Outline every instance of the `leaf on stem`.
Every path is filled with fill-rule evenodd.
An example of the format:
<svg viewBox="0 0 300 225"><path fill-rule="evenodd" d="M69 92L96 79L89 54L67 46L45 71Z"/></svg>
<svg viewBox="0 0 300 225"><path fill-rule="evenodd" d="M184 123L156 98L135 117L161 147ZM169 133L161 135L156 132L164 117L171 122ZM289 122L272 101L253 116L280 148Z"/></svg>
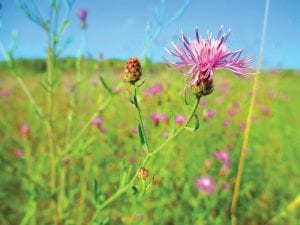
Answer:
<svg viewBox="0 0 300 225"><path fill-rule="evenodd" d="M194 116L196 120L195 124L193 128L191 127L185 126L185 130L186 129L191 132L194 132L199 129L200 125L198 116L196 115L198 114L194 114Z"/></svg>
<svg viewBox="0 0 300 225"><path fill-rule="evenodd" d="M139 137L141 145L144 150L148 151L148 149L146 143L146 139L143 132L142 128L140 124L138 124L138 129Z"/></svg>
<svg viewBox="0 0 300 225"><path fill-rule="evenodd" d="M103 77L104 76L99 75L99 79L102 84L106 90L110 95L113 95L114 93L110 87L109 87L107 83Z"/></svg>
<svg viewBox="0 0 300 225"><path fill-rule="evenodd" d="M172 136L174 134L175 128L175 123L174 119L175 121L175 116L173 110L172 111L171 106L169 106L169 136Z"/></svg>

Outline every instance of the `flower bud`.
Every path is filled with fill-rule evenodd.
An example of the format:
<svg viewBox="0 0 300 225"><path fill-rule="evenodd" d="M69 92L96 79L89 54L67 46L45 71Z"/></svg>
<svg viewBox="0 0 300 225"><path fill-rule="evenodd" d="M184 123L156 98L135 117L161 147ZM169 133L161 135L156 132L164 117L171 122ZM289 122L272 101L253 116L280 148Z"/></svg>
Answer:
<svg viewBox="0 0 300 225"><path fill-rule="evenodd" d="M211 94L213 91L213 80L211 79L199 79L196 83L191 85L192 93L198 97L205 96Z"/></svg>
<svg viewBox="0 0 300 225"><path fill-rule="evenodd" d="M149 175L149 172L146 168L142 167L141 167L138 172L138 177L143 180L146 180Z"/></svg>
<svg viewBox="0 0 300 225"><path fill-rule="evenodd" d="M125 71L124 78L129 82L132 84L133 84L139 80L142 75L142 71L141 66L139 60L135 57L131 57L127 62L127 63L125 67Z"/></svg>

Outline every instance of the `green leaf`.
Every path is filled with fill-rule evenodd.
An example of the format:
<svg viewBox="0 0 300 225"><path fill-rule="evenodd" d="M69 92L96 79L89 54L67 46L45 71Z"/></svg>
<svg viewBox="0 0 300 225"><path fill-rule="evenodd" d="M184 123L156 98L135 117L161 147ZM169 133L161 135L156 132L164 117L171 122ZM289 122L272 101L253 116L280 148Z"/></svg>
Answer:
<svg viewBox="0 0 300 225"><path fill-rule="evenodd" d="M142 130L142 128L140 124L138 124L138 130L140 142L143 148L143 149L147 150L146 142L145 139L144 134Z"/></svg>
<svg viewBox="0 0 300 225"><path fill-rule="evenodd" d="M63 33L69 25L70 23L71 22L67 19L62 22L59 32L61 36Z"/></svg>
<svg viewBox="0 0 300 225"><path fill-rule="evenodd" d="M188 101L187 100L187 93L186 88L185 86L184 92L184 96L185 104L188 105L189 105Z"/></svg>
<svg viewBox="0 0 300 225"><path fill-rule="evenodd" d="M175 116L174 113L170 106L169 107L169 137L173 135L175 130L175 120L174 122L175 118L174 120Z"/></svg>
<svg viewBox="0 0 300 225"><path fill-rule="evenodd" d="M104 78L102 78L104 77L100 75L99 78L100 81L109 94L113 95L114 94L112 90L108 85Z"/></svg>
<svg viewBox="0 0 300 225"><path fill-rule="evenodd" d="M192 129L192 127L185 126L185 130L186 129L191 132L194 132L198 130L200 126L199 119L197 115L198 114L194 114L196 120L195 125Z"/></svg>
<svg viewBox="0 0 300 225"><path fill-rule="evenodd" d="M134 186L132 186L133 193L136 197L139 193L138 189Z"/></svg>

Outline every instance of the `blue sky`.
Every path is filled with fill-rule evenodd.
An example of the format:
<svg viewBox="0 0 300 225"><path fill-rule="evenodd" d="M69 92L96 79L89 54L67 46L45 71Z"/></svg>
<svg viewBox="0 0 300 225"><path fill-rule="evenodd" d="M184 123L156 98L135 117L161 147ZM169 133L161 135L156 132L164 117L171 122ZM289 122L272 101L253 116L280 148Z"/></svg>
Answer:
<svg viewBox="0 0 300 225"><path fill-rule="evenodd" d="M153 32L157 26L155 18L155 8L160 7L160 0L77 0L73 7L70 26L65 34L64 38L71 38L72 42L64 52L64 56L75 56L79 48L81 39L79 21L76 15L76 11L81 8L85 8L89 11L87 21L88 27L86 35L88 52L96 57L101 51L105 58L127 58L132 55L141 56L146 38L145 27L150 22ZM149 54L154 61L161 61L163 56L167 56L164 50L164 46L169 46L169 42L179 35L181 30L193 39L194 35L194 28L197 24L200 32L204 37L209 29L216 34L221 24L226 28L231 28L232 32L228 45L234 48L245 48L245 54L257 58L261 33L265 0L208 0L192 0L182 16L169 26L162 30L150 49ZM263 68L295 68L300 69L300 0L270 0L269 18L264 53ZM16 53L16 57L45 57L45 36L42 30L26 18L23 13L17 6L14 0L0 0L1 6L0 12L2 24L0 31L0 41L7 47L10 41L10 34L12 30L18 31L19 39L19 45ZM165 0L164 17L165 21L171 18L186 0ZM49 14L49 0L34 0L45 17ZM0 59L3 59L2 53Z"/></svg>

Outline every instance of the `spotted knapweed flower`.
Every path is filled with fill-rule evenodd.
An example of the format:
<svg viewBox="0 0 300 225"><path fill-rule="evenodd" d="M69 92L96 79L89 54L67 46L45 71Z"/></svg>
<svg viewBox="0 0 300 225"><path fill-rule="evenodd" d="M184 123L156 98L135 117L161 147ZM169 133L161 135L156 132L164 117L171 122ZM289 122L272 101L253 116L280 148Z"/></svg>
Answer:
<svg viewBox="0 0 300 225"><path fill-rule="evenodd" d="M80 21L80 25L82 29L85 29L86 27L86 20L88 13L89 12L85 9L81 9L77 11L77 16L79 17Z"/></svg>
<svg viewBox="0 0 300 225"><path fill-rule="evenodd" d="M205 177L200 177L196 179L196 185L199 191L206 194L210 194L214 192L215 192L216 188L216 186L215 182L212 178L208 176L203 176Z"/></svg>
<svg viewBox="0 0 300 225"><path fill-rule="evenodd" d="M178 62L171 62L166 60L168 65L173 69L182 70L184 75L192 75L192 77L189 84L193 92L197 96L204 96L210 94L213 90L213 79L214 71L220 69L226 69L231 71L241 77L249 75L245 70L250 68L247 64L253 59L249 58L240 58L243 49L235 50L230 50L226 44L226 42L230 35L230 31L222 35L223 31L223 27L221 27L215 40L212 38L212 34L211 32L205 40L201 38L198 33L198 29L197 26L195 30L196 36L196 40L190 40L182 33L181 41L182 47L179 46L172 42L171 43L176 50L172 51L166 47L166 51L173 57L177 58Z"/></svg>

